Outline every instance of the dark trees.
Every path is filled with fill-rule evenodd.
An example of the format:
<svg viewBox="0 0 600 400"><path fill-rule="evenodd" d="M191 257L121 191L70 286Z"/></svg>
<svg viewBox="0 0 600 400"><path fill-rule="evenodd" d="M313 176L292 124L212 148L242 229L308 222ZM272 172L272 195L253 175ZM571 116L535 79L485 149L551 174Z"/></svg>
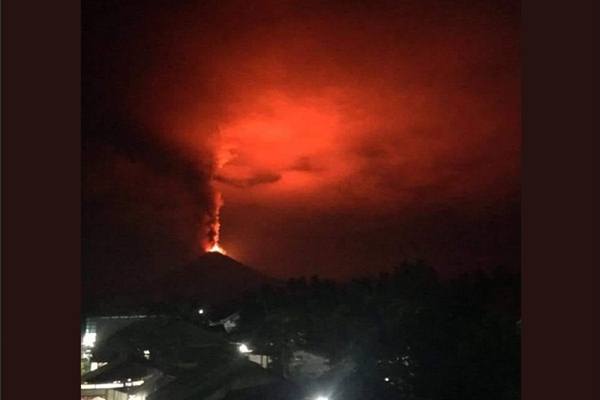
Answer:
<svg viewBox="0 0 600 400"><path fill-rule="evenodd" d="M330 378L331 384L344 399L359 398L397 398L439 400L518 399L520 389L520 337L518 325L520 277L498 271L491 274L477 273L441 282L432 269L421 263L405 264L389 274L383 274L374 279L358 279L343 285L315 278L290 280L284 288L266 288L246 302L246 315L254 315L249 326L254 342L270 349L282 369L294 348L312 351L328 356L332 365L343 360L352 359L355 368L343 376L337 376L334 369Z"/></svg>

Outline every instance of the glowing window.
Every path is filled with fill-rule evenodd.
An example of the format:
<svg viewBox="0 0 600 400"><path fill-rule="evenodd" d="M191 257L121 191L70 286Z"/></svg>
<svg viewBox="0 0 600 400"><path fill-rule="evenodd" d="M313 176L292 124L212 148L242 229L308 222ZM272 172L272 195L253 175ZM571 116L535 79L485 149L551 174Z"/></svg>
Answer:
<svg viewBox="0 0 600 400"><path fill-rule="evenodd" d="M94 332L89 332L89 331L85 333L82 340L82 345L86 347L94 347L96 340L96 333Z"/></svg>

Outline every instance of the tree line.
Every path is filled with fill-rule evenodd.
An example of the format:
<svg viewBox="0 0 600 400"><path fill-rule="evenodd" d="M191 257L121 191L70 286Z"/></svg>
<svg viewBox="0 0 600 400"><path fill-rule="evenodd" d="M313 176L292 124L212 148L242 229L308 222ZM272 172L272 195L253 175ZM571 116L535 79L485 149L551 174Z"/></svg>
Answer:
<svg viewBox="0 0 600 400"><path fill-rule="evenodd" d="M420 400L516 399L520 397L520 275L499 269L489 273L473 272L450 280L441 280L433 269L421 262L406 263L389 273L344 283L338 283L317 277L292 279L282 286L268 286L246 297L240 304L242 319L240 337L249 338L257 351L270 354L273 359L272 367L285 375L294 350L303 349L327 356L332 365L351 359L352 369L343 376L327 376L328 382L342 399L375 399L398 398Z"/></svg>

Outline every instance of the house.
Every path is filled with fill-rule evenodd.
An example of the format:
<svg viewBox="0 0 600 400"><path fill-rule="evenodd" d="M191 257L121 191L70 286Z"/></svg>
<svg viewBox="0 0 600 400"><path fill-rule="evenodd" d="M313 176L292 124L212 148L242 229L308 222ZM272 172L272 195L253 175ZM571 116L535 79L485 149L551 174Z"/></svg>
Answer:
<svg viewBox="0 0 600 400"><path fill-rule="evenodd" d="M262 367L268 362L256 354L240 352L239 343L231 342L224 332L210 332L204 327L184 320L163 317L159 318L144 318L129 324L101 341L93 349L92 362L103 363L101 367L82 375L81 397L97 395L103 399L108 400L109 392L99 393L100 389L110 390L115 400L121 400L119 392L127 394L127 400L194 400L199 399L222 400L236 391L239 396L242 390L254 390L259 393L279 390L283 386L288 387L290 396L296 392L292 384ZM251 355L258 359L254 362L249 360Z"/></svg>
<svg viewBox="0 0 600 400"><path fill-rule="evenodd" d="M246 399L245 395L252 396L258 399L268 399L295 400L301 398L299 388L290 382L243 358L239 358L223 365L208 369L197 369L190 373L182 376L148 396L146 400L194 400L198 399L211 400Z"/></svg>
<svg viewBox="0 0 600 400"><path fill-rule="evenodd" d="M139 314L114 315L92 316L86 317L83 322L81 336L81 371L82 375L105 365L105 363L92 360L92 355L93 349L116 332L124 328L133 323L149 319L157 318L158 316Z"/></svg>
<svg viewBox="0 0 600 400"><path fill-rule="evenodd" d="M97 396L106 400L114 399L119 400L125 395L125 400L144 400L146 394L154 391L159 387L169 382L172 378L166 375L160 370L147 361L141 361L131 360L125 357L122 357L82 376L81 389L82 398L85 397L93 398Z"/></svg>

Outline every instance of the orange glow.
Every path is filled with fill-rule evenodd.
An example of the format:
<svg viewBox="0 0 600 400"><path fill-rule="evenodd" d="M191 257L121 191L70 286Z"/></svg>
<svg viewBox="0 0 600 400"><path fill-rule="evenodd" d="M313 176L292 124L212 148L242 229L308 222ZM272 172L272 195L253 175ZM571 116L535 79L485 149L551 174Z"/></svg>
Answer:
<svg viewBox="0 0 600 400"><path fill-rule="evenodd" d="M210 252L219 253L225 255L227 254L225 250L217 243L216 243L207 251Z"/></svg>
<svg viewBox="0 0 600 400"><path fill-rule="evenodd" d="M325 186L330 185L348 173L350 164L345 162L342 145L344 132L340 123L340 115L331 99L322 98L298 99L274 91L257 96L256 101L244 106L242 113L220 129L217 150L218 158L216 175L226 196L239 197L241 191L251 198L274 197L287 197L318 192Z"/></svg>
<svg viewBox="0 0 600 400"><path fill-rule="evenodd" d="M220 219L221 208L223 204L222 196L220 192L214 192L214 201L212 213L211 217L208 222L209 222L209 230L207 238L209 243L203 242L202 246L206 252L217 252L222 254L226 254L225 250L219 245L220 239L221 220Z"/></svg>
<svg viewBox="0 0 600 400"><path fill-rule="evenodd" d="M316 264L343 266L366 261L339 255L353 252L351 243L387 244L389 257L395 256L396 242L406 243L423 230L402 227L430 211L496 202L509 197L519 185L520 161L520 83L518 27L492 9L478 6L455 12L442 7L414 6L399 2L387 12L360 2L340 2L343 6L304 7L297 13L296 2L223 2L174 13L170 20L157 15L162 24L149 24L153 37L161 37L160 51L135 81L127 108L140 126L146 126L200 172L191 187L202 187L196 195L197 211L180 219L186 223L195 217L198 234L190 240L196 252L225 252L219 243L221 223L225 224L223 240L236 255L248 255L248 262L274 269L290 264ZM330 253L308 239L320 238L344 238L328 242ZM373 234L389 224L398 233ZM221 193L228 202L221 221ZM431 233L432 239L413 239L416 243L446 236ZM352 227L338 226L340 220L352 222Z"/></svg>

